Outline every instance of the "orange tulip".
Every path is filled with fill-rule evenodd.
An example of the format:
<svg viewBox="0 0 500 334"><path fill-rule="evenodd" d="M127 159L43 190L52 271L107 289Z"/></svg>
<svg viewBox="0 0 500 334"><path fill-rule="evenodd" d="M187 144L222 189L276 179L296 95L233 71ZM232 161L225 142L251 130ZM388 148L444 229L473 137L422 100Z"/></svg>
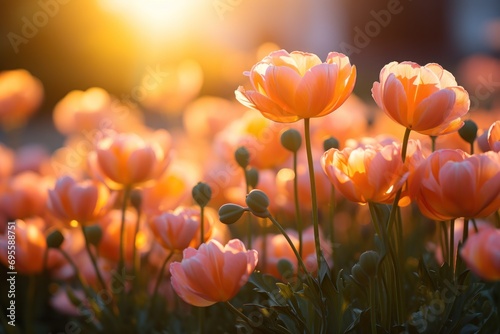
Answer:
<svg viewBox="0 0 500 334"><path fill-rule="evenodd" d="M187 214L180 212L176 213L172 212L165 212L151 220L149 225L158 243L168 250L175 251L181 251L188 247L193 239L197 236L197 233L200 226L199 220Z"/></svg>
<svg viewBox="0 0 500 334"><path fill-rule="evenodd" d="M465 243L460 253L469 268L478 276L486 280L492 281L496 281L500 280L500 230L496 229L485 229L475 234L470 236Z"/></svg>
<svg viewBox="0 0 500 334"><path fill-rule="evenodd" d="M489 128L487 137L489 146L491 150L496 152L500 152L500 121L496 121Z"/></svg>
<svg viewBox="0 0 500 334"><path fill-rule="evenodd" d="M58 218L67 223L74 220L81 224L87 224L92 222L101 217L108 212L114 201L115 196L110 194L109 190L101 183L91 180L77 181L69 176L65 176L58 179L54 189L50 189L48 195L48 209Z"/></svg>
<svg viewBox="0 0 500 334"><path fill-rule="evenodd" d="M10 179L3 191L0 190L0 209L10 220L19 219L23 219L34 216L40 216L44 214L45 205L47 197L47 181L34 172L28 171L16 175Z"/></svg>
<svg viewBox="0 0 500 334"><path fill-rule="evenodd" d="M246 90L241 85L235 92L236 97L239 102L248 107L260 111L263 116L277 122L289 123L305 118L322 117L332 112L342 105L352 92L356 78L356 67L351 65L348 57L340 53L330 52L324 64L317 55L309 53L296 51L289 53L283 49L271 53L261 61L254 65L250 72L245 73L250 79L253 90Z"/></svg>
<svg viewBox="0 0 500 334"><path fill-rule="evenodd" d="M460 217L469 218L486 217L500 208L500 154L493 152L488 152L471 156L460 150L446 149L435 151L412 172L409 179L409 193L415 199L421 212L430 219L439 220L455 219Z"/></svg>
<svg viewBox="0 0 500 334"><path fill-rule="evenodd" d="M360 147L355 149L347 147L342 150L335 149L331 149L325 152L321 160L322 166L330 181L340 193L353 202L365 203L369 202L384 203L392 203L395 195L405 182L408 174L407 169L400 156L401 152L399 145L394 143L386 146L368 146L364 148Z"/></svg>
<svg viewBox="0 0 500 334"><path fill-rule="evenodd" d="M46 238L40 227L37 225L39 218L34 218L33 221L16 220L14 224L9 224L6 231L0 237L0 262L7 267L12 264L14 269L9 271L16 271L23 274L31 274L40 273L43 269L43 264L44 254L47 248L46 242ZM8 237L13 235L12 232L15 232L15 241L13 244L15 247L15 254L14 262L9 262L9 255L11 252L12 239ZM50 269L54 264L54 257L55 253L50 252L47 265Z"/></svg>
<svg viewBox="0 0 500 334"><path fill-rule="evenodd" d="M173 287L177 294L186 302L195 306L209 306L219 302L229 301L237 294L242 286L247 282L250 275L254 270L258 261L258 256L257 251L251 249L247 251L242 241L236 239L232 239L224 246L215 240L211 240L207 243L201 245L199 249L189 248L185 249L183 253L183 260L180 262L175 262L170 265L171 281Z"/></svg>
<svg viewBox="0 0 500 334"><path fill-rule="evenodd" d="M38 79L34 77L26 70L19 69L15 70L5 71L0 73L0 124L8 130L23 126L31 115L35 112L42 102L43 96L43 85Z"/></svg>
<svg viewBox="0 0 500 334"><path fill-rule="evenodd" d="M470 103L468 94L463 87L459 86L451 73L443 69L440 65L432 63L422 66L412 62L392 62L383 67L380 73L380 82L374 82L372 89L372 96L377 104L391 119L407 128L426 135L439 135L456 131L463 126L462 117L467 113Z"/></svg>
<svg viewBox="0 0 500 334"><path fill-rule="evenodd" d="M96 150L89 155L89 162L92 171L95 176L102 179L111 189L118 189L140 185L154 180L160 177L167 167L169 162L169 154L171 142L171 138L168 132L163 130L158 130L152 134L151 138L143 138L133 133L120 133L103 139L98 142Z"/></svg>

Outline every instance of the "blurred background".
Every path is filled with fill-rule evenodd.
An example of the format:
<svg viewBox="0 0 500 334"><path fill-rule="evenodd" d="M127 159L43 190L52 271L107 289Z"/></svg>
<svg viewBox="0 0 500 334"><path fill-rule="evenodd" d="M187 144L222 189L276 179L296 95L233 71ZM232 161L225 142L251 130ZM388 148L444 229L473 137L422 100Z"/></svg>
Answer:
<svg viewBox="0 0 500 334"><path fill-rule="evenodd" d="M437 62L456 75L460 85L478 85L478 74L485 81L498 92L500 85L500 2L496 0L412 0L271 0L20 0L2 2L0 9L0 71L21 68L26 69L43 83L45 94L44 103L29 124L50 127L50 116L56 104L70 91L101 87L125 103L138 104L151 115L160 113L178 115L188 101L203 95L214 95L234 100L234 89L248 82L242 73L270 51L280 48L313 52L325 59L329 51L338 51L349 55L352 63L358 67L358 79L354 93L371 103L370 89L380 70L387 62L410 60L420 63ZM169 116L173 122L176 116Z"/></svg>

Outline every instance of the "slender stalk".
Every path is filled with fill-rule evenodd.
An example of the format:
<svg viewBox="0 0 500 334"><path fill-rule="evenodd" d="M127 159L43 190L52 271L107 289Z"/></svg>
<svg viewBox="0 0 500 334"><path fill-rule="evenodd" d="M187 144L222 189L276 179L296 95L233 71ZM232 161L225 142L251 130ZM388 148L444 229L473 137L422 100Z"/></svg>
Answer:
<svg viewBox="0 0 500 334"><path fill-rule="evenodd" d="M203 307L199 307L198 310L198 333L203 334L205 331L205 308Z"/></svg>
<svg viewBox="0 0 500 334"><path fill-rule="evenodd" d="M140 223L142 211L141 210L139 206L136 211L137 211L137 217L135 229L134 231L133 242L132 258L134 262L132 275L136 278L136 274L139 270L140 266L140 256L138 256L136 241L137 241L137 236L140 229Z"/></svg>
<svg viewBox="0 0 500 334"><path fill-rule="evenodd" d="M224 302L224 303L229 310L244 321L251 327L255 327L255 326L251 320L245 315L235 307L228 301Z"/></svg>
<svg viewBox="0 0 500 334"><path fill-rule="evenodd" d="M204 223L204 206L200 206L200 246L205 242L205 238Z"/></svg>
<svg viewBox="0 0 500 334"><path fill-rule="evenodd" d="M33 306L35 297L36 289L36 278L34 274L29 275L28 282L28 289L26 297L25 312L25 325L26 333L30 334L35 333L33 323L34 325L34 308Z"/></svg>
<svg viewBox="0 0 500 334"><path fill-rule="evenodd" d="M58 248L58 249L63 256L68 262L73 269L73 270L78 281L84 291L89 297L86 283L80 272L78 268L74 262L68 254L62 248Z"/></svg>
<svg viewBox="0 0 500 334"><path fill-rule="evenodd" d="M437 136L430 136L431 140L431 152L434 152L436 149L436 142Z"/></svg>
<svg viewBox="0 0 500 334"><path fill-rule="evenodd" d="M500 210L497 210L495 213L495 224L497 228L500 228ZM477 228L476 229L477 231Z"/></svg>
<svg viewBox="0 0 500 334"><path fill-rule="evenodd" d="M297 153L295 150L293 153L293 166L294 178L293 182L294 190L295 213L297 221L297 227L299 242L299 253L301 257L303 253L303 244L302 237L303 229L300 208L298 190L298 178L297 157Z"/></svg>
<svg viewBox="0 0 500 334"><path fill-rule="evenodd" d="M119 260L118 265L119 273L122 273L125 266L124 264L125 260L125 251L124 238L125 224L126 210L131 190L131 186L126 186L123 193L123 198L121 210L121 214L120 237L120 243Z"/></svg>
<svg viewBox="0 0 500 334"><path fill-rule="evenodd" d="M102 288L102 289L106 290L107 288L98 266L95 258L90 247L90 243L84 227L83 224L80 224L85 241L85 247L95 271L99 282Z"/></svg>
<svg viewBox="0 0 500 334"><path fill-rule="evenodd" d="M173 255L175 251L171 251L165 259L158 274L155 286L153 292L152 299L150 307L150 313L154 306L157 297L158 291L164 272L166 265Z"/></svg>
<svg viewBox="0 0 500 334"><path fill-rule="evenodd" d="M293 251L298 261L299 265L305 273L309 274L305 265L301 257L292 241L286 232L280 224L270 215L268 217L271 221L279 230L285 238L289 244ZM320 267L318 265L318 271Z"/></svg>
<svg viewBox="0 0 500 334"><path fill-rule="evenodd" d="M247 215L247 245L248 249L251 249L252 247L253 227L252 224L252 215ZM245 177L245 184L246 194L250 193L251 188L249 182L248 174L246 168L243 168L243 172Z"/></svg>
<svg viewBox="0 0 500 334"><path fill-rule="evenodd" d="M369 295L370 312L370 316L371 330L372 334L377 334L376 323L376 315L375 308L376 304L375 295L375 283L376 281L372 278L370 278Z"/></svg>
<svg viewBox="0 0 500 334"><path fill-rule="evenodd" d="M453 274L455 271L454 252L454 233L455 219L451 219L450 222L450 234L449 241L450 239L449 246L449 264L452 269Z"/></svg>
<svg viewBox="0 0 500 334"><path fill-rule="evenodd" d="M335 259L336 259L335 238L335 228L334 221L336 205L335 196L335 188L333 185L331 186L330 199L329 215L330 235L330 239L332 250L333 257L334 261L334 266L336 266L337 265Z"/></svg>
<svg viewBox="0 0 500 334"><path fill-rule="evenodd" d="M309 175L311 192L312 216L313 225L315 242L315 246L317 262L318 270L319 270L321 262L321 252L319 234L319 228L318 207L316 195L316 189L314 169L312 154L310 130L310 119L305 117L304 122L305 137L308 167Z"/></svg>
<svg viewBox="0 0 500 334"><path fill-rule="evenodd" d="M392 227L395 222L397 208L401 195L402 189L403 188L399 189L395 196L391 210L388 224L386 229L388 233L392 230ZM404 163L406 159L407 148L410 134L412 129L406 128L402 144L401 155L402 162Z"/></svg>
<svg viewBox="0 0 500 334"><path fill-rule="evenodd" d="M265 217L264 220L264 221L262 225L261 224L262 244L262 250L263 254L262 261L262 267L264 271L267 266L267 222Z"/></svg>
<svg viewBox="0 0 500 334"><path fill-rule="evenodd" d="M132 190L131 186L126 186L124 189L122 202L121 213L120 238L119 254L118 269L118 274L122 276L125 272L125 247L124 242L125 226L126 210L129 198ZM120 315L124 315L125 301L124 294L125 296L125 286L118 290L117 294L119 295L118 302L118 306Z"/></svg>

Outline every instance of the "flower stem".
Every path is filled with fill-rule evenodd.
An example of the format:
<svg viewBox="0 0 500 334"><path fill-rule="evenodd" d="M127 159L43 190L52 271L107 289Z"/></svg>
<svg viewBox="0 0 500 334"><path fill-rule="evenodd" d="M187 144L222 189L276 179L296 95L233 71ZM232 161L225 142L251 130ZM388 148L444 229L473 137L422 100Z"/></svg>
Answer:
<svg viewBox="0 0 500 334"><path fill-rule="evenodd" d="M105 291L106 289L106 285L100 271L95 258L90 247L90 244L84 227L81 223L82 234L83 233L85 241L85 247L95 271L99 282L101 286Z"/></svg>
<svg viewBox="0 0 500 334"><path fill-rule="evenodd" d="M455 272L454 253L454 235L455 219L451 219L450 221L450 225L449 250L449 264L452 269L453 274Z"/></svg>
<svg viewBox="0 0 500 334"><path fill-rule="evenodd" d="M242 319L244 321L251 327L255 327L250 319L235 307L228 301L224 302L224 303L228 309L232 312L238 317Z"/></svg>
<svg viewBox="0 0 500 334"><path fill-rule="evenodd" d="M248 249L252 249L253 228L252 223L252 215L247 215L247 245ZM242 167L245 178L245 186L246 193L247 195L250 191L250 187L247 169Z"/></svg>
<svg viewBox="0 0 500 334"><path fill-rule="evenodd" d="M155 286L153 292L152 299L150 307L150 314L154 306L157 296L161 280L163 276L166 265L173 255L175 251L171 251L165 259L158 274Z"/></svg>
<svg viewBox="0 0 500 334"><path fill-rule="evenodd" d="M371 330L372 334L377 334L376 323L376 315L375 308L376 304L375 291L375 280L372 278L370 278L369 295L370 312L370 316Z"/></svg>
<svg viewBox="0 0 500 334"><path fill-rule="evenodd" d="M200 246L205 242L205 238L204 223L204 206L200 206Z"/></svg>
<svg viewBox="0 0 500 334"><path fill-rule="evenodd" d="M293 153L293 163L294 181L293 179L294 185L294 196L295 212L297 223L297 227L299 242L299 253L301 257L303 253L302 229L303 230L300 208L298 190L298 180L297 157L297 153L295 150Z"/></svg>
<svg viewBox="0 0 500 334"><path fill-rule="evenodd" d="M335 216L336 203L335 198L335 188L332 184L331 188L330 197L329 218L330 239L332 252L334 267L338 268L338 264L336 262L335 236L335 226L334 222Z"/></svg>
<svg viewBox="0 0 500 334"><path fill-rule="evenodd" d="M274 225L278 228L289 244L293 251L298 261L299 265L305 273L309 274L308 273L307 269L300 255L292 241L286 232L280 224L270 215L268 217ZM319 266L318 269L319 271Z"/></svg>
<svg viewBox="0 0 500 334"><path fill-rule="evenodd" d="M316 194L316 187L313 161L312 156L311 140L310 131L310 119L305 117L304 122L305 137L308 167L309 175L311 192L312 216L313 225L315 242L315 246L317 262L318 270L319 270L321 262L321 252L319 234L319 229L318 208Z"/></svg>
<svg viewBox="0 0 500 334"><path fill-rule="evenodd" d="M137 217L136 224L134 232L133 241L132 247L133 247L132 259L134 262L132 275L136 278L136 272L138 272L140 268L140 256L138 256L136 241L137 241L137 236L140 228L140 224L141 214L142 212L139 206L137 209Z"/></svg>
<svg viewBox="0 0 500 334"><path fill-rule="evenodd" d="M124 241L125 221L126 211L129 195L130 197L131 187L128 186L124 189L123 198L121 213L120 238L120 248L119 257L118 268L120 273L124 272L123 271L125 259L125 248Z"/></svg>

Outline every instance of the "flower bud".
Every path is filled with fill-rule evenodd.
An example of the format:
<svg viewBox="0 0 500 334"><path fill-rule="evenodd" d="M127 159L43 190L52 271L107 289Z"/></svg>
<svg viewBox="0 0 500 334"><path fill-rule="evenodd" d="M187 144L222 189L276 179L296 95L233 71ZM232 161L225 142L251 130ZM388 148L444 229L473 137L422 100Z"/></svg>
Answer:
<svg viewBox="0 0 500 334"><path fill-rule="evenodd" d="M257 169L252 167L245 171L246 173L248 183L251 188L255 188L257 186L259 179L259 174Z"/></svg>
<svg viewBox="0 0 500 334"><path fill-rule="evenodd" d="M324 139L323 145L324 151L326 151L332 148L339 149L340 145L338 140L337 139L333 137L330 137L325 140Z"/></svg>
<svg viewBox="0 0 500 334"><path fill-rule="evenodd" d="M358 262L362 269L366 274L367 276L372 278L376 276L377 274L378 265L380 258L379 254L376 252L371 250L363 253L361 255Z"/></svg>
<svg viewBox="0 0 500 334"><path fill-rule="evenodd" d="M235 152L235 159L240 167L244 168L245 170L247 166L248 166L250 158L250 155L247 149L243 146L240 146Z"/></svg>
<svg viewBox="0 0 500 334"><path fill-rule="evenodd" d="M219 212L219 220L223 223L228 225L237 222L242 215L247 209L239 205L233 204L225 204L220 207L218 214Z"/></svg>
<svg viewBox="0 0 500 334"><path fill-rule="evenodd" d="M470 144L473 144L476 138L477 138L477 134L478 128L474 121L470 120L466 120L465 119L463 127L458 130L458 132L461 138Z"/></svg>
<svg viewBox="0 0 500 334"><path fill-rule="evenodd" d="M266 194L260 190L254 189L247 194L246 199L246 203L248 207L253 214L258 217L265 218L269 217L270 213L267 209L269 205L269 200Z"/></svg>
<svg viewBox="0 0 500 334"><path fill-rule="evenodd" d="M282 133L280 140L283 147L292 152L297 152L301 146L302 141L301 134L295 129L288 129Z"/></svg>
<svg viewBox="0 0 500 334"><path fill-rule="evenodd" d="M200 207L204 207L207 205L211 198L212 192L210 186L205 183L201 182L199 182L194 186L192 190L192 196L195 201Z"/></svg>
<svg viewBox="0 0 500 334"><path fill-rule="evenodd" d="M369 278L364 271L359 263L353 266L351 270L351 274L354 280L359 284L366 287L369 283Z"/></svg>
<svg viewBox="0 0 500 334"><path fill-rule="evenodd" d="M93 245L98 246L102 238L103 233L100 225L89 225L91 226L86 226L84 229L86 237L89 243Z"/></svg>
<svg viewBox="0 0 500 334"><path fill-rule="evenodd" d="M140 209L142 205L142 194L140 190L136 189L134 189L131 193L130 197L130 201L135 210L140 210Z"/></svg>
<svg viewBox="0 0 500 334"><path fill-rule="evenodd" d="M64 237L62 233L58 230L55 230L49 234L46 239L46 241L48 248L59 248L63 242L64 241Z"/></svg>

